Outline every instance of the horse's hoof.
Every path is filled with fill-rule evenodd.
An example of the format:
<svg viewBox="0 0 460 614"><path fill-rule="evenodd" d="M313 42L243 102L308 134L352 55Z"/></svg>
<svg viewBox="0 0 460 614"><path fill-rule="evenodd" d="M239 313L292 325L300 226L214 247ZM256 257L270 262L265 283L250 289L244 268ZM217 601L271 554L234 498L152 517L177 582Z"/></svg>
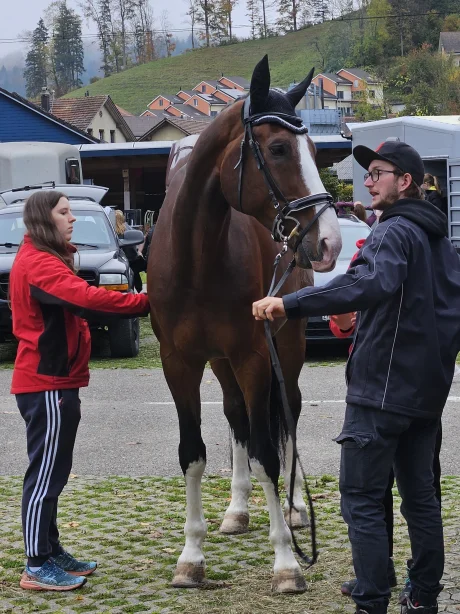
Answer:
<svg viewBox="0 0 460 614"><path fill-rule="evenodd" d="M249 515L246 513L229 513L224 516L223 522L220 527L220 532L226 534L239 534L244 533L248 531L249 519Z"/></svg>
<svg viewBox="0 0 460 614"><path fill-rule="evenodd" d="M203 584L205 577L205 564L199 565L201 564L183 563L178 563L176 569L174 577L171 584L173 588L195 588Z"/></svg>
<svg viewBox="0 0 460 614"><path fill-rule="evenodd" d="M292 570L288 570L276 572L272 580L272 591L279 593L304 593L307 589L307 585L304 577L299 569L294 569Z"/></svg>
<svg viewBox="0 0 460 614"><path fill-rule="evenodd" d="M309 527L310 523L306 509L300 510L301 511L293 509L291 515L289 512L289 508L286 508L284 511L285 520L289 527L293 529L297 529Z"/></svg>

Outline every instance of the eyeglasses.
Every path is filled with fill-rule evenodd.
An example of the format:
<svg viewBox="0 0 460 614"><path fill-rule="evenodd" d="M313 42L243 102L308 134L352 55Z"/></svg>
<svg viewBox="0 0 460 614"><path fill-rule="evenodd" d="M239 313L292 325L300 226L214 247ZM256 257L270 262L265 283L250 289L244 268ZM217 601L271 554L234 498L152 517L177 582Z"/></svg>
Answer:
<svg viewBox="0 0 460 614"><path fill-rule="evenodd" d="M378 169L376 169L370 172L369 172L364 175L364 181L367 181L368 178L372 178L371 179L374 183L379 181L381 172L382 173L391 173L396 175L400 175L401 174L397 171Z"/></svg>

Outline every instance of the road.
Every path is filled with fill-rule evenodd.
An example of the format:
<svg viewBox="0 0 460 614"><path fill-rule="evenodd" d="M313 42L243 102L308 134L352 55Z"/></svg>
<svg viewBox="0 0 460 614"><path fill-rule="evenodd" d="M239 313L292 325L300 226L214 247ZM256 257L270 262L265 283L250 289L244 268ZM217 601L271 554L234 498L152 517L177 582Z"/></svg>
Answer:
<svg viewBox="0 0 460 614"><path fill-rule="evenodd" d="M82 405L82 417L75 450L73 472L80 475L172 476L181 474L177 456L178 426L175 408L161 370L131 369L101 370L92 371L90 387L81 391ZM305 470L309 475L338 474L339 446L331 440L340 433L345 403L344 366L327 367L306 365L302 371L300 383L304 400L304 407L299 424L299 449ZM228 428L222 410L222 394L218 383L211 371L206 371L202 383L202 413L203 437L207 447L208 464L207 471L213 474L229 472L228 444L229 440ZM23 473L27 465L25 449L25 426L17 410L14 397L9 394L11 371L0 371L0 475L17 475ZM460 475L460 376L454 381L443 419L444 442L441 459L444 475Z"/></svg>

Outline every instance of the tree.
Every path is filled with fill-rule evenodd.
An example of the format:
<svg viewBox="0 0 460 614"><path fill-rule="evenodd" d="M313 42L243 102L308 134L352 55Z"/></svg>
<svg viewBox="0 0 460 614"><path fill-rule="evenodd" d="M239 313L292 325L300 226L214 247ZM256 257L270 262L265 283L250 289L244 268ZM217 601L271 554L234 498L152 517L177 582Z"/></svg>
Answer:
<svg viewBox="0 0 460 614"><path fill-rule="evenodd" d="M298 20L300 9L300 0L278 0L278 16L277 24L279 29L285 32L290 31L297 31L298 27Z"/></svg>
<svg viewBox="0 0 460 614"><path fill-rule="evenodd" d="M435 115L460 114L460 72L450 56L443 56L436 52L428 45L424 45L419 49L413 50L393 66L387 75L386 84L388 88L389 94L401 100L406 105L405 114L414 115Z"/></svg>
<svg viewBox="0 0 460 614"><path fill-rule="evenodd" d="M312 10L314 19L318 21L323 22L327 20L330 15L330 11L329 2L326 0L309 0L309 4L311 5Z"/></svg>
<svg viewBox="0 0 460 614"><path fill-rule="evenodd" d="M266 36L262 11L262 8L260 0L247 0L246 7L247 11L246 16L248 17L251 29L251 36L253 39L260 38Z"/></svg>
<svg viewBox="0 0 460 614"><path fill-rule="evenodd" d="M378 65L386 55L387 48L391 39L386 18L382 18L391 14L392 8L387 0L371 0L366 10L367 19L364 21L360 36L355 39L352 56L351 60L353 64L364 65Z"/></svg>
<svg viewBox="0 0 460 614"><path fill-rule="evenodd" d="M31 38L30 48L27 54L25 62L24 77L26 81L26 92L28 97L34 98L39 95L43 87L47 86L48 64L48 45L49 35L43 19L40 19L37 26L33 32Z"/></svg>
<svg viewBox="0 0 460 614"><path fill-rule="evenodd" d="M60 96L82 85L81 76L84 71L84 55L81 28L81 18L71 9L67 7L65 0L59 4L58 12L53 30L52 40L51 66L57 95Z"/></svg>
<svg viewBox="0 0 460 614"><path fill-rule="evenodd" d="M451 14L446 17L442 25L442 31L447 32L455 32L460 30L460 14Z"/></svg>
<svg viewBox="0 0 460 614"><path fill-rule="evenodd" d="M195 47L195 30L197 18L197 14L199 9L197 0L186 0L187 6L187 10L186 15L191 26L191 37L192 49L196 48Z"/></svg>

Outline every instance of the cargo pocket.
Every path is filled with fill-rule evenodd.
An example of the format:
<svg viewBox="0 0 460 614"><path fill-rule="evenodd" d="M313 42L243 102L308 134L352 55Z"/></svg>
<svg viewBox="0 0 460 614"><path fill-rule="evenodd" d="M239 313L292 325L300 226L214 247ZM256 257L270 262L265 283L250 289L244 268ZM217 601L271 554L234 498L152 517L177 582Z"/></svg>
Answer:
<svg viewBox="0 0 460 614"><path fill-rule="evenodd" d="M340 487L342 492L351 490L355 491L364 489L373 470L372 465L370 444L373 438L371 434L357 433L350 433L342 432L334 441L341 445L340 482Z"/></svg>

